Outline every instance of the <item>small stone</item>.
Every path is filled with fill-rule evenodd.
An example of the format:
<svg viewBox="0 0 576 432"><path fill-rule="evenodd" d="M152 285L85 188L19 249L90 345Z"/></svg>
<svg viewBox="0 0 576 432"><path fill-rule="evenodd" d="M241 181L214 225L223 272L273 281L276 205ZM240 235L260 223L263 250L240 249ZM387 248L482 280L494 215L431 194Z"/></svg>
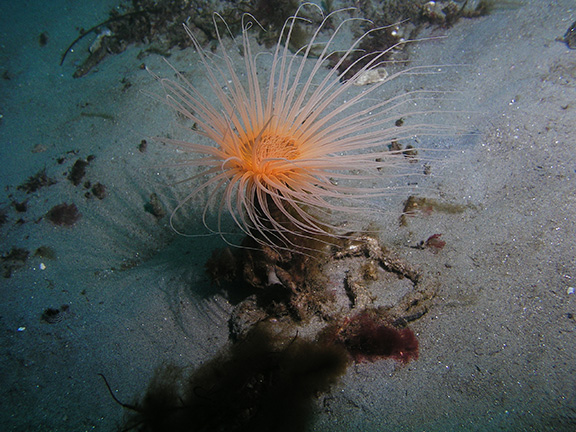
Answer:
<svg viewBox="0 0 576 432"><path fill-rule="evenodd" d="M387 70L383 67L379 67L374 69L368 70L361 74L356 80L354 84L360 86L371 84L384 81L388 76Z"/></svg>

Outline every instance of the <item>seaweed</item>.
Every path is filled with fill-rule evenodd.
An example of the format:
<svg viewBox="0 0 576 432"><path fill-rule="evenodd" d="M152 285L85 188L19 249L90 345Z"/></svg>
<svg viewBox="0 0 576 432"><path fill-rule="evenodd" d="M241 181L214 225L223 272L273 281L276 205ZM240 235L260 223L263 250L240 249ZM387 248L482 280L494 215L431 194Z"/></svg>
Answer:
<svg viewBox="0 0 576 432"><path fill-rule="evenodd" d="M320 340L326 343L334 343L343 345L356 362L373 362L382 358L392 358L404 364L418 358L418 341L410 328L403 327L404 321L389 322L386 309L366 309L340 323L336 323L325 328L321 333Z"/></svg>
<svg viewBox="0 0 576 432"><path fill-rule="evenodd" d="M89 162L85 160L81 159L77 159L77 160L72 167L68 175L68 179L74 186L78 186L84 177L86 173L86 168L89 164Z"/></svg>
<svg viewBox="0 0 576 432"><path fill-rule="evenodd" d="M27 181L17 187L18 190L24 190L27 194L35 192L44 187L53 185L57 183L55 180L47 176L45 167L34 175L29 177Z"/></svg>
<svg viewBox="0 0 576 432"><path fill-rule="evenodd" d="M275 330L264 322L251 330L245 339L229 348L191 373L185 373L185 369L171 364L160 366L156 371L143 398L132 404L121 403L114 395L104 376L100 374L115 401L132 412L122 430L173 432L196 430L237 432L244 431L304 431L310 420L317 395L330 389L346 371L349 361L346 351L338 345L322 344L307 340L296 335L291 337Z"/></svg>
<svg viewBox="0 0 576 432"><path fill-rule="evenodd" d="M9 252L0 256L0 261L2 273L4 278L10 278L14 271L24 266L29 256L29 251L23 248L13 247Z"/></svg>
<svg viewBox="0 0 576 432"><path fill-rule="evenodd" d="M40 34L38 38L39 45L40 47L44 47L48 44L49 38L49 36L47 32L45 31L41 33Z"/></svg>
<svg viewBox="0 0 576 432"><path fill-rule="evenodd" d="M8 220L8 212L6 208L0 208L0 227L5 224Z"/></svg>
<svg viewBox="0 0 576 432"><path fill-rule="evenodd" d="M25 200L21 202L18 202L13 200L12 203L12 205L16 212L21 213L23 213L27 211L28 209L28 200Z"/></svg>
<svg viewBox="0 0 576 432"><path fill-rule="evenodd" d="M53 224L59 226L72 226L80 219L81 215L78 210L75 204L73 202L72 204L62 203L51 208L47 213L45 217Z"/></svg>

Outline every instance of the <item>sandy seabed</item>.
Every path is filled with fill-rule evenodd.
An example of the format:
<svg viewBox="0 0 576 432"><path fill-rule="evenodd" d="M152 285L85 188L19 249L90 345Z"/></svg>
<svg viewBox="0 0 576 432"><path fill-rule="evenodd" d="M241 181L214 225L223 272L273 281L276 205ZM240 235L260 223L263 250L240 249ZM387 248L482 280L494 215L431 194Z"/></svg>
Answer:
<svg viewBox="0 0 576 432"><path fill-rule="evenodd" d="M161 93L160 85L140 65L144 63L159 76L173 76L169 67L158 55L137 59L141 46L104 60L95 70L79 80L71 77L85 43L60 67L60 55L77 34L77 27L87 28L103 19L115 2L109 0L90 6L68 0L28 1L2 4L0 35L0 157L2 163L0 204L7 219L0 228L3 277L0 281L0 400L3 431L109 431L120 425L124 411L111 398L97 373L105 374L119 398L127 402L143 392L156 367L167 360L182 365L200 365L227 344L230 304L210 283L203 266L213 249L225 245L218 237L180 237L171 230L166 217L159 220L144 208L155 192L169 212L183 192L168 186L179 173L158 166L169 162L175 151L150 142L146 153L138 151L142 140L174 133L172 112L145 92ZM436 212L411 219L409 227L397 226L404 196L380 221L382 242L435 278L439 288L429 312L411 326L420 340L420 358L401 367L392 360L354 365L331 392L320 397L311 431L451 431L570 431L576 429L576 221L576 51L557 41L576 19L574 1L525 0L483 18L463 20L450 29L432 32L433 39L411 47L414 64L441 65L447 72L419 78L422 87L455 91L456 109L444 122L463 126L474 133L461 137L437 137L436 144L450 151L425 193L432 198L466 206L464 213ZM71 227L53 225L44 217L51 208L61 203L75 204L82 217ZM195 54L191 49L175 52L169 60L179 70L196 70ZM447 244L438 254L409 247L437 232ZM29 193L17 187L41 171L57 183ZM67 177L77 159L90 160L81 184L75 185ZM99 182L107 188L104 199L96 198L90 188ZM37 40L43 31L50 37L44 47ZM25 203L26 211L17 211L14 203ZM27 259L17 259L21 251L30 251ZM193 232L206 232L191 222Z"/></svg>

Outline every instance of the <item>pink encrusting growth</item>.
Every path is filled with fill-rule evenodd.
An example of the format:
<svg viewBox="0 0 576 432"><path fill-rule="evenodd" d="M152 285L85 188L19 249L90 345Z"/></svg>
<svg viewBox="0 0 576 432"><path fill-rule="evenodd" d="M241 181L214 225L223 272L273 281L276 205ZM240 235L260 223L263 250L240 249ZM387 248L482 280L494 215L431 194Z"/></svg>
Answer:
<svg viewBox="0 0 576 432"><path fill-rule="evenodd" d="M334 211L357 212L361 209L349 202L385 194L384 188L354 187L348 180L374 179L383 174L378 172L402 161L397 152L390 151L388 145L400 136L409 136L427 125L416 125L397 128L393 124L399 117L418 113L406 109L418 92L385 100L374 100L368 107L360 104L395 75L355 92L350 92L357 78L369 70L381 66L384 53L373 54L369 61L349 80L342 79L355 63L340 73L339 68L351 55L362 38L358 39L347 51L338 53L337 60L327 69L328 60L335 52L332 46L347 19L336 27L326 42L320 43L320 35L334 15L327 16L312 35L308 44L294 54L288 48L297 20L303 20L297 14L285 23L274 52L266 87L260 84L260 75L264 72L257 65L248 34L252 22L243 24L242 40L244 61L242 73L238 73L224 44L220 43L220 55L216 60L203 50L190 32L203 65L213 94L204 96L180 74L177 80L162 79L169 104L195 124L193 131L210 139L215 146L170 139L162 139L198 156L184 164L205 169L187 180L201 180L175 210L206 188L210 188L209 200L219 199L219 212L229 212L238 226L247 234L261 243L290 248L298 248L293 236L310 236L325 235L335 229L325 219L327 214ZM355 174L350 170L358 170L364 174Z"/></svg>

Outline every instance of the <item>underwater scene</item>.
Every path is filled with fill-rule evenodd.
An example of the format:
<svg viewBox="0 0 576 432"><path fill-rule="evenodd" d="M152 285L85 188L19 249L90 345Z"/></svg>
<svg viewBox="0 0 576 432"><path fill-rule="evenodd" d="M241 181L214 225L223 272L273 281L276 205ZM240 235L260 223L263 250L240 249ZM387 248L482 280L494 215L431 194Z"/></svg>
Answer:
<svg viewBox="0 0 576 432"><path fill-rule="evenodd" d="M107 0L25 0L0 4L0 428L4 431L268 431L272 432L423 431L572 431L576 429L576 19L575 1L505 0Z"/></svg>

